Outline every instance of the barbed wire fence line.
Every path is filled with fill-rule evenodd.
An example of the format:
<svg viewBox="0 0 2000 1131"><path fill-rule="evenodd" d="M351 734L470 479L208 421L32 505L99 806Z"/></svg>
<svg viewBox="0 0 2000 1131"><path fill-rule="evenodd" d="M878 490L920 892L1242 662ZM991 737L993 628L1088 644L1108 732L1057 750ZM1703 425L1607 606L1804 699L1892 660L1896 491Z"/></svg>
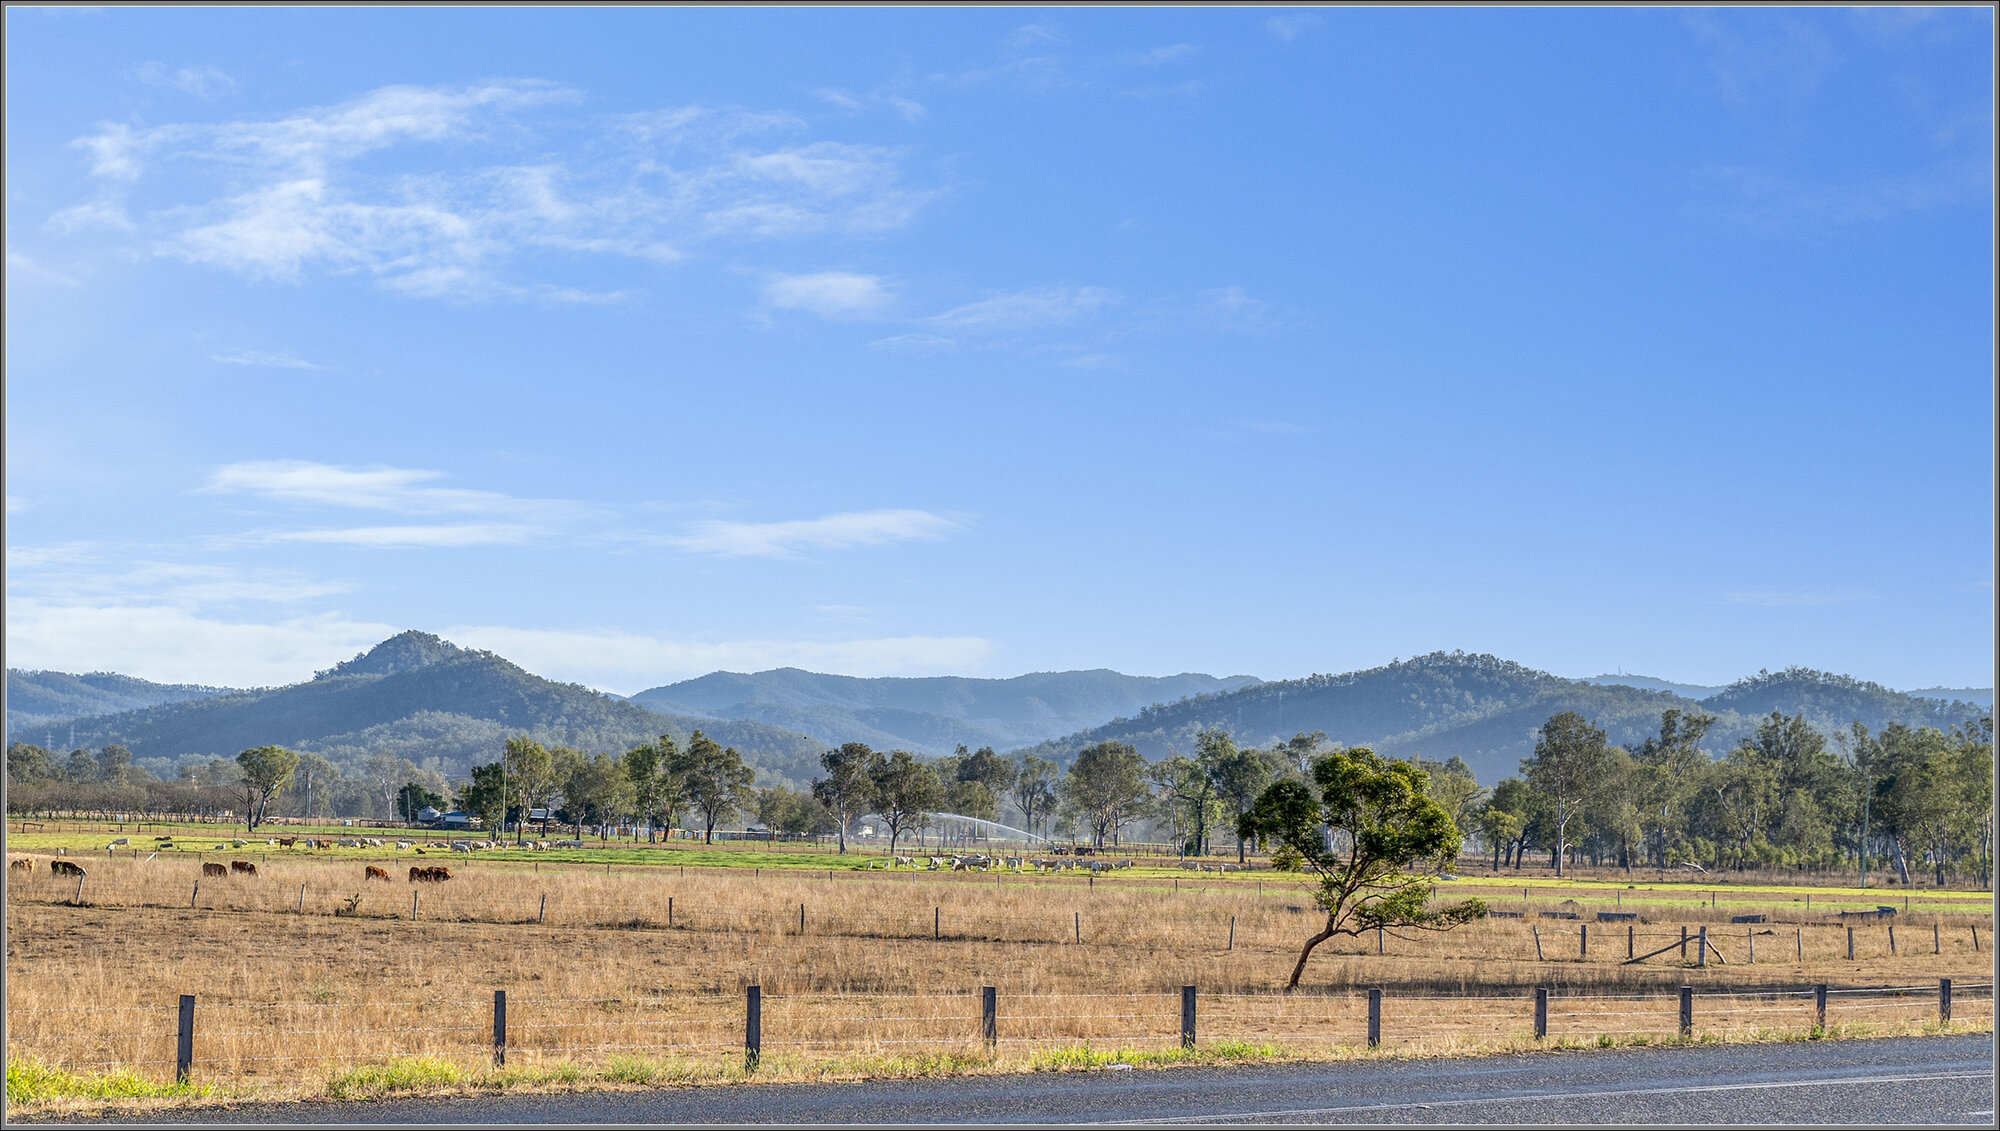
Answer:
<svg viewBox="0 0 2000 1131"><path fill-rule="evenodd" d="M753 1066L768 1053L810 1062L929 1053L992 1058L1085 1049L1097 1052L1252 1045L1299 1052L1477 1046L1527 1042L1667 1042L1749 1036L1797 1036L1861 1026L1873 1031L1992 1026L1993 982L1933 984L1597 994L1540 987L1529 996L1397 994L1380 989L1329 993L1200 993L1192 985L1176 991L1096 994L1001 994L995 986L956 994L766 993L756 984L737 993L697 992L616 998L511 997L501 989L489 1000L322 1002L201 1002L192 994L162 1006L25 1008L8 1010L8 1056L77 1072L128 1072L161 1080L248 1083L294 1080L304 1065L331 1071L413 1058L444 1059L466 1067L599 1062L618 1055Z"/></svg>

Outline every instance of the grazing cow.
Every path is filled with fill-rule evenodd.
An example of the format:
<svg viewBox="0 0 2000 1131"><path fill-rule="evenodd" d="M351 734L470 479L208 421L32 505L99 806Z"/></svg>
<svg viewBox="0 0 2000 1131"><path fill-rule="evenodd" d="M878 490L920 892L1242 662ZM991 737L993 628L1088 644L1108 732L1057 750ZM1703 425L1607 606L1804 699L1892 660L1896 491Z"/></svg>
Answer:
<svg viewBox="0 0 2000 1131"><path fill-rule="evenodd" d="M85 869L76 863L64 860L51 860L52 873L56 875L82 877L86 875Z"/></svg>
<svg viewBox="0 0 2000 1131"><path fill-rule="evenodd" d="M277 844L281 847L289 848L294 846L298 838L296 837L278 838Z"/></svg>
<svg viewBox="0 0 2000 1131"><path fill-rule="evenodd" d="M410 870L409 882L422 882L431 883L451 880L451 876L448 868L443 866L423 867L412 866Z"/></svg>
<svg viewBox="0 0 2000 1131"><path fill-rule="evenodd" d="M388 874L384 868L371 865L365 868L364 881L377 879L387 882L389 878Z"/></svg>
<svg viewBox="0 0 2000 1131"><path fill-rule="evenodd" d="M464 841L454 841L452 844L452 851L469 854L473 851L472 845Z"/></svg>
<svg viewBox="0 0 2000 1131"><path fill-rule="evenodd" d="M33 861L28 858L16 858L10 862L10 868L14 870L27 871L32 871L33 867Z"/></svg>
<svg viewBox="0 0 2000 1131"><path fill-rule="evenodd" d="M228 870L223 864L214 862L204 862L202 866L202 873L204 877L224 877L228 876Z"/></svg>
<svg viewBox="0 0 2000 1131"><path fill-rule="evenodd" d="M230 865L231 872L247 875L253 877L257 876L257 870L254 864L248 861L232 861Z"/></svg>
<svg viewBox="0 0 2000 1131"><path fill-rule="evenodd" d="M412 847L413 842L406 840L400 840L395 843L398 850L406 850Z"/></svg>

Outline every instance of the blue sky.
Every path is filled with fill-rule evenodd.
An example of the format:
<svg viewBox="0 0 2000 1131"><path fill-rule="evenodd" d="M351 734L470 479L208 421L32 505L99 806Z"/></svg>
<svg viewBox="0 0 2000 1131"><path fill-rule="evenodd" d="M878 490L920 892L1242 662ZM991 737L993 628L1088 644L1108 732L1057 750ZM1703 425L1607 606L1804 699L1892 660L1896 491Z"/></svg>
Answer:
<svg viewBox="0 0 2000 1131"><path fill-rule="evenodd" d="M1463 647L1573 676L1618 670L1710 683L1798 663L1906 687L1991 684L1994 641L1991 11L714 9L7 9L7 663L237 685L292 682L406 626L495 650L542 674L626 693L718 668L991 675L1085 667L1289 677Z"/></svg>

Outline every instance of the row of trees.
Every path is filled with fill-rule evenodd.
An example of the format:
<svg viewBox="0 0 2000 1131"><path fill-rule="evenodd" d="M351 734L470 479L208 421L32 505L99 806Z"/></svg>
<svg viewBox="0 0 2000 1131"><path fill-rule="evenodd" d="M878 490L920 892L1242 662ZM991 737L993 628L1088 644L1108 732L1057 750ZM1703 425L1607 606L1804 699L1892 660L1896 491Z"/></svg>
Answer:
<svg viewBox="0 0 2000 1131"><path fill-rule="evenodd" d="M1884 861L1908 884L1913 861L1929 869L1940 887L1955 872L1990 887L1993 846L1993 754L1991 718L1951 731L1891 724L1877 734L1858 723L1830 740L1800 718L1774 713L1760 723L1755 734L1716 758L1702 747L1712 715L1664 711L1659 732L1629 751L1607 744L1605 732L1574 712L1556 715L1542 728L1533 755L1521 763L1522 776L1501 781L1466 814L1492 855L1493 867L1520 865L1526 852L1546 851L1558 873L1573 862L1666 868L1689 862L1712 868L1867 866Z"/></svg>
<svg viewBox="0 0 2000 1131"><path fill-rule="evenodd" d="M1309 781L1317 760L1342 748L1321 734L1300 734L1267 750L1238 747L1224 729L1199 731L1192 750L1149 763L1130 745L1106 741L1079 752L1066 769L1033 754L1004 758L988 747L930 760L850 742L821 756L824 775L803 791L773 784L758 788L739 753L695 732L684 746L668 735L613 756L511 738L501 758L455 783L385 752L346 774L315 753L292 754L286 773L220 759L182 761L175 781L158 781L120 745L57 756L24 742L7 749L11 807L18 812L43 809L160 812L242 811L254 822L267 811L310 816L413 816L450 798L491 827L540 811L545 823L701 827L706 838L741 814L784 834L836 834L842 850L863 814L876 814L894 846L944 813L1015 823L1029 832L1114 845L1134 830L1172 841L1193 855L1211 852L1218 831L1234 837L1241 860L1259 836L1241 831L1241 817L1273 783ZM1530 852L1546 852L1558 873L1578 864L1665 868L1691 862L1707 868L1885 866L1906 883L1916 867L1940 885L1956 874L1992 885L1992 720L1950 731L1893 724L1876 733L1858 724L1829 738L1799 718L1773 713L1749 737L1718 757L1703 746L1714 717L1668 709L1656 734L1628 750L1608 744L1604 731L1573 711L1550 717L1517 776L1483 789L1462 760L1405 759L1424 773L1424 792L1498 869L1522 866Z"/></svg>

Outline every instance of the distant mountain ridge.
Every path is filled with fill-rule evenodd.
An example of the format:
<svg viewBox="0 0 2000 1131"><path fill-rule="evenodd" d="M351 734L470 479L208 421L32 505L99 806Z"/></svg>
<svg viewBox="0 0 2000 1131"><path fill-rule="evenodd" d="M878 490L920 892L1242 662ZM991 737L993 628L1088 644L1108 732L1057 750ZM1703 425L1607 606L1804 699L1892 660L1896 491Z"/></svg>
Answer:
<svg viewBox="0 0 2000 1131"><path fill-rule="evenodd" d="M1131 742L1150 758L1193 751L1196 733L1207 726L1228 729L1240 745L1267 747L1299 732L1324 731L1330 741L1371 746L1388 755L1464 758L1485 785L1517 773L1520 759L1532 753L1535 730L1554 714L1575 709L1606 730L1611 743L1630 746L1657 732L1662 710L1705 711L1718 717L1704 745L1717 754L1754 732L1757 722L1772 711L1801 716L1829 737L1857 721L1877 730L1891 721L1947 729L1991 713L1978 703L1921 698L1848 677L1798 668L1741 679L1699 700L1662 690L1566 679L1487 655L1439 652L1359 672L1276 681L1154 708L1026 750L1062 762L1086 746L1105 741Z"/></svg>
<svg viewBox="0 0 2000 1131"><path fill-rule="evenodd" d="M696 727L724 745L736 746L766 780L810 781L823 745L815 739L758 722L693 718L657 712L582 687L542 679L492 653L461 648L427 633L405 632L305 682L277 688L238 691L75 720L75 743L93 748L117 741L141 758L211 755L227 758L252 745L279 744L350 763L385 749L418 763L434 757L449 774L463 775L470 765L498 758L507 737L525 733L546 742L614 752L668 733L683 743Z"/></svg>
<svg viewBox="0 0 2000 1131"><path fill-rule="evenodd" d="M666 732L683 741L696 728L742 751L764 782L804 785L819 774L818 754L843 741L941 754L960 744L1035 753L1064 762L1085 746L1110 739L1135 743L1149 758L1192 749L1197 730L1226 727L1242 745L1265 746L1300 732L1324 731L1331 740L1398 755L1463 756L1486 785L1517 772L1538 727L1559 710L1578 710L1606 729L1612 742L1629 746L1656 732L1663 709L1705 710L1718 717L1705 745L1718 754L1749 734L1769 711L1800 715L1830 736L1858 720L1875 730L1891 721L1948 728L1990 714L1988 703L1903 693L1855 678L1798 668L1747 677L1696 699L1671 689L1711 690L1647 677L1605 676L1573 681L1489 655L1439 652L1362 671L1266 683L1248 676L1135 677L1105 670L1037 673L1006 679L868 679L783 669L751 674L721 672L644 691L628 700L536 676L492 653L467 649L427 633L404 632L299 684L250 690L159 684L115 674L8 671L8 726L13 739L97 747L118 741L139 757L232 756L248 746L277 742L350 764L386 750L419 763L434 757L449 775L498 756L506 738L518 734L592 750L618 751Z"/></svg>
<svg viewBox="0 0 2000 1131"><path fill-rule="evenodd" d="M1253 686L1262 681L1243 675L1216 677L1194 672L1162 677L1131 676L1105 669L1033 673L1001 680L960 677L868 678L814 673L792 667L749 674L720 672L636 693L630 701L659 710L712 717L753 719L815 736L830 746L849 741L932 754L949 753L955 746L1008 748L1042 741L1156 704Z"/></svg>
<svg viewBox="0 0 2000 1131"><path fill-rule="evenodd" d="M51 671L7 670L7 721L10 732L81 718L234 693L235 689L192 684L161 684L117 673L93 672L80 675Z"/></svg>

